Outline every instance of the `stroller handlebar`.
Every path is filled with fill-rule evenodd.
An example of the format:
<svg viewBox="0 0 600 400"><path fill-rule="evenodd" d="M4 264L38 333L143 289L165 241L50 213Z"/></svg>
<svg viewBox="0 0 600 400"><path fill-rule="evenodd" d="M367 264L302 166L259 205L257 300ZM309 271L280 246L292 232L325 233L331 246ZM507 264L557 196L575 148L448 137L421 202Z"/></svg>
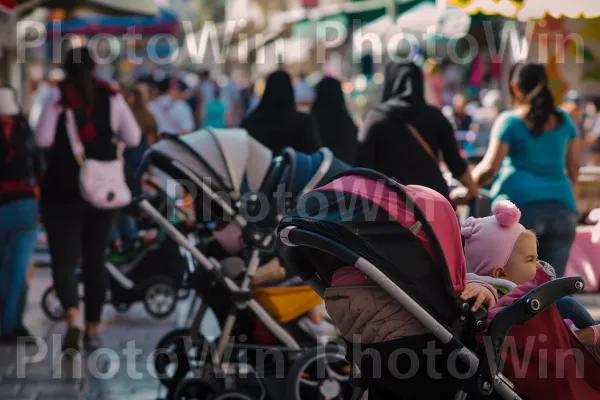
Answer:
<svg viewBox="0 0 600 400"><path fill-rule="evenodd" d="M541 285L527 293L512 304L501 311L494 317L488 328L487 336L491 339L491 343L486 341L485 345L486 349L484 357L488 358L482 366L483 379L491 380L497 373L496 369L500 358L500 354L504 344L504 340L511 327L515 325L522 325L537 315L553 305L557 300L583 291L584 283L582 277L566 277L552 280ZM492 347L489 350L490 343Z"/></svg>
<svg viewBox="0 0 600 400"><path fill-rule="evenodd" d="M300 245L305 246L324 251L351 265L355 265L360 256L346 247L339 244L335 241L327 238L324 236L293 226L287 226L280 231L278 236L282 243L288 246L294 247Z"/></svg>

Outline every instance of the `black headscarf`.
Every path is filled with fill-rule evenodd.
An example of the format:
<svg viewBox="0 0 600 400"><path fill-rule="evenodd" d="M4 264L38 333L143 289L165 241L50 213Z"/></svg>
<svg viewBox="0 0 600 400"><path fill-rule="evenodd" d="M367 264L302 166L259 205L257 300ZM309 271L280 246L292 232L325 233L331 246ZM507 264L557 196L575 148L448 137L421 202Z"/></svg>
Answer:
<svg viewBox="0 0 600 400"><path fill-rule="evenodd" d="M287 111L295 111L295 106L294 91L290 75L284 71L280 70L270 74L267 79L265 89L260 102L253 114L260 115L267 113L279 113Z"/></svg>
<svg viewBox="0 0 600 400"><path fill-rule="evenodd" d="M422 70L415 63L398 63L392 62L387 65L385 70L384 79L383 91L380 104L375 107L379 111L392 114L396 117L402 117L408 119L415 115L418 109L421 109L427 105L424 95L424 82Z"/></svg>
<svg viewBox="0 0 600 400"><path fill-rule="evenodd" d="M357 141L357 128L347 109L345 100L340 81L331 77L325 77L319 83L316 88L316 97L311 110L311 114L316 122L323 146L330 148L337 157L350 164L352 164L356 155Z"/></svg>
<svg viewBox="0 0 600 400"><path fill-rule="evenodd" d="M241 127L247 130L251 136L272 150L274 154L279 154L284 148L289 146L301 152L310 153L317 151L321 146L313 119L309 115L296 111L294 92L290 75L282 70L271 73L267 79L265 90L258 106L251 114L242 121Z"/></svg>

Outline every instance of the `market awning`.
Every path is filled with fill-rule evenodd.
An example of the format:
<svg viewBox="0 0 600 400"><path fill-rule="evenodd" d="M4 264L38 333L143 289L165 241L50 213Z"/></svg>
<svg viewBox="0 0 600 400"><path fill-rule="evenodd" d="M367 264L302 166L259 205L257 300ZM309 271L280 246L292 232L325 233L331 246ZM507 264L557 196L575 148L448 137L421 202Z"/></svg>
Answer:
<svg viewBox="0 0 600 400"><path fill-rule="evenodd" d="M447 0L449 5L454 5L463 8L467 11L472 14L482 13L488 15L500 15L512 18L517 18L524 21L535 19L542 19L547 16L558 18L564 17L571 18L585 18L590 19L600 17L600 1L594 0Z"/></svg>
<svg viewBox="0 0 600 400"><path fill-rule="evenodd" d="M412 7L402 10L399 17L393 22L390 16L386 15L364 26L353 34L353 45L361 50L366 45L365 51L375 56L379 56L378 52L382 51L384 46L393 38L400 38L400 35L412 35L412 39L405 44L422 46L431 39L442 40L461 37L468 33L471 23L471 17L462 9L455 7L447 7L442 11L432 2L427 1L413 2ZM368 39L373 33L381 39L381 46L373 47Z"/></svg>

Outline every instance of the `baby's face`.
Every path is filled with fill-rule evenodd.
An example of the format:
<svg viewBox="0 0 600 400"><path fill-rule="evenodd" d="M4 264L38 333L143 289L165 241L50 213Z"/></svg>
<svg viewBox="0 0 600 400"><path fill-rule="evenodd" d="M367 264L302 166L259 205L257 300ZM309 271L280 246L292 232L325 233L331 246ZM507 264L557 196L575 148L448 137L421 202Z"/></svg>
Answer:
<svg viewBox="0 0 600 400"><path fill-rule="evenodd" d="M520 235L515 245L507 263L503 270L504 279L507 279L519 285L535 278L538 265L537 240L535 234L530 231L526 231Z"/></svg>

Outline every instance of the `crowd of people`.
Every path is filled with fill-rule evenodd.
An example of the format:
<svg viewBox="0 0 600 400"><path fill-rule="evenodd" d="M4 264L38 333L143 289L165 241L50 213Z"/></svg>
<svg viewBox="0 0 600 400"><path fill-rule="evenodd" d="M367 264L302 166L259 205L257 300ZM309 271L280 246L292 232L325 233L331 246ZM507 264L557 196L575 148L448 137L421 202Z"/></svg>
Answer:
<svg viewBox="0 0 600 400"><path fill-rule="evenodd" d="M139 168L145 151L165 132L184 135L203 127L222 128L239 126L277 155L287 146L309 154L324 146L350 165L378 170L405 185L420 185L436 190L456 206L467 203L479 196L479 187L491 187L493 200L509 200L521 210L524 229L532 231L539 242L539 258L551 263L559 277L564 273L579 214L574 194L580 162L580 126L594 133L590 112L576 116L577 104L569 110L555 107L544 65L529 63L516 64L511 73L509 85L514 107L501 112L497 90L487 93L476 113L470 112L466 95L455 93L450 114L426 101L426 81L420 66L393 62L386 66L381 99L369 109L362 122L349 112L340 80L326 76L312 89L302 77L296 81L282 69L268 75L261 97L255 100L241 91L219 86L206 70L199 74L199 83L191 88L175 76L140 78L132 87L121 90L118 84L97 79L94 74L95 64L87 48L72 49L62 65L65 76L54 88L44 88L33 103L29 120L25 116L11 87L0 88L0 125L4 134L0 138L0 228L0 339L11 341L27 332L21 322L27 270L35 244L39 213L48 237L54 284L65 313L68 326L62 349L78 349L81 336L87 350L101 346L98 330L108 283L104 269L105 251L110 241L120 249L132 248L126 217L94 205L80 195L80 158L107 161L118 159L122 149L126 176ZM491 132L484 159L472 169L464 158L456 138L456 131L487 131ZM80 262L85 293L85 328L78 327L79 311L78 283L74 273ZM441 168L445 167L465 187L451 192Z"/></svg>

